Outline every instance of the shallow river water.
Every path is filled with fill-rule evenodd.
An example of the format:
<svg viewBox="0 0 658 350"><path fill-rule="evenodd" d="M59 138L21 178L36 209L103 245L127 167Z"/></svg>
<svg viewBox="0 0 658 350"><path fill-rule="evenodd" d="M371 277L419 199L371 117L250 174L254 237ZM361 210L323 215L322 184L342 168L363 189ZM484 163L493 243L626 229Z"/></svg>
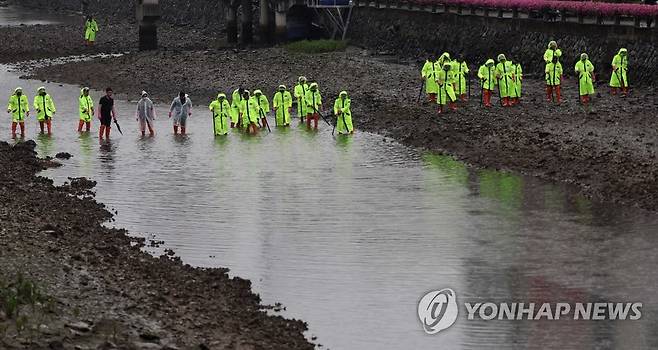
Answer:
<svg viewBox="0 0 658 350"><path fill-rule="evenodd" d="M309 322L309 335L329 349L653 349L658 347L657 299L658 215L588 201L564 186L502 172L471 169L451 158L411 149L374 134L358 132L352 137L334 139L325 124L318 133L295 127L249 138L239 134L213 139L210 117L205 106L196 106L187 137L173 137L166 115L168 105L158 104L157 134L154 138L138 136L133 105L120 95L117 108L124 133L123 137L114 130L111 143L98 142L96 121L91 134L76 134L78 87L21 80L0 66L0 88L5 100L18 84L31 96L39 85L46 85L58 106L53 137L37 137L33 116L28 121L28 138L36 138L41 157L67 151L74 156L63 167L43 172L60 184L70 176L96 179L98 200L119 211L114 224L138 235L167 242L159 249L149 248L155 255L170 247L189 264L206 267L227 266L233 275L249 279L266 304L280 302L287 308L282 314ZM462 302L643 302L642 317L639 321L550 321L468 320ZM457 294L461 306L456 324L436 335L426 335L417 316L417 304L426 292L451 287ZM0 140L9 140L9 115L0 115ZM199 96L191 96L193 101L206 100ZM135 99L140 87L129 96ZM102 95L93 92L95 102Z"/></svg>

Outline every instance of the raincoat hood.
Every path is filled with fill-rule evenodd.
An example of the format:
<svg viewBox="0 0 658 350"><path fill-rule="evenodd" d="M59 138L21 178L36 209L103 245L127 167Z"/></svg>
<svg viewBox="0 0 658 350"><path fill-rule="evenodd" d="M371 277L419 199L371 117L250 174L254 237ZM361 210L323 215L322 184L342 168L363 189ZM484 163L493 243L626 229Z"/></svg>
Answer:
<svg viewBox="0 0 658 350"><path fill-rule="evenodd" d="M557 42L555 41L550 41L548 45L548 49L552 49L553 47L557 49Z"/></svg>
<svg viewBox="0 0 658 350"><path fill-rule="evenodd" d="M341 91L339 95L339 96L343 97L342 96L348 97L348 95L347 91Z"/></svg>
<svg viewBox="0 0 658 350"><path fill-rule="evenodd" d="M487 66L491 66L495 64L495 61L492 59L488 59L485 64Z"/></svg>
<svg viewBox="0 0 658 350"><path fill-rule="evenodd" d="M497 59L499 62L502 61L506 61L506 58L504 54L499 54L497 57Z"/></svg>
<svg viewBox="0 0 658 350"><path fill-rule="evenodd" d="M307 78L304 76L300 76L298 79L299 82L302 83L307 81Z"/></svg>
<svg viewBox="0 0 658 350"><path fill-rule="evenodd" d="M46 91L45 87L41 86L43 87L39 87L37 90L37 94L38 93L42 91L46 92L44 91Z"/></svg>
<svg viewBox="0 0 658 350"><path fill-rule="evenodd" d="M226 97L227 96L223 93L219 93L217 96L218 99L223 98L225 99Z"/></svg>
<svg viewBox="0 0 658 350"><path fill-rule="evenodd" d="M262 91L260 90L255 90L253 94L256 95L262 95Z"/></svg>
<svg viewBox="0 0 658 350"><path fill-rule="evenodd" d="M20 87L18 87L14 90L14 94L18 93L19 92L23 93L21 92L24 90Z"/></svg>
<svg viewBox="0 0 658 350"><path fill-rule="evenodd" d="M318 88L318 84L317 83L313 83L310 85L310 89L316 89Z"/></svg>
<svg viewBox="0 0 658 350"><path fill-rule="evenodd" d="M618 53L620 55L622 55L622 53L624 54L628 54L626 53L628 52L626 48L621 48Z"/></svg>

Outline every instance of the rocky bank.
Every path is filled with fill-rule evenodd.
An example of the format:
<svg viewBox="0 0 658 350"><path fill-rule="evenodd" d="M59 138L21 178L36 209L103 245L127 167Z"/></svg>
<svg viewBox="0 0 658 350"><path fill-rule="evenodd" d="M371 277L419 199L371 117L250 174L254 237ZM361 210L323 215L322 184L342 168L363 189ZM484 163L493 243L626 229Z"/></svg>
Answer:
<svg viewBox="0 0 658 350"><path fill-rule="evenodd" d="M315 348L302 336L307 327L303 322L270 315L251 288L250 281L228 277L227 269L202 269L183 264L180 259L167 255L156 258L140 250L144 244L157 244L126 236L127 231L108 228L100 224L112 219L112 214L92 198L94 182L84 179L71 179L65 186L55 187L51 180L36 175L43 167L57 165L50 160L37 159L33 141L13 145L0 142L0 257L0 348L7 349L298 349ZM19 311L10 312L12 289L24 290L19 294ZM36 293L30 283L36 284Z"/></svg>

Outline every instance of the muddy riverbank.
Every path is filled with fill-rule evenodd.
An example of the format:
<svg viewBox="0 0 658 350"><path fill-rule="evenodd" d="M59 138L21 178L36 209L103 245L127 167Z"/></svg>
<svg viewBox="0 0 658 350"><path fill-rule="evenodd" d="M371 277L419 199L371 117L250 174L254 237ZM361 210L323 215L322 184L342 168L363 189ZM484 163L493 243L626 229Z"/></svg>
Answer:
<svg viewBox="0 0 658 350"><path fill-rule="evenodd" d="M4 43L0 48L0 63L8 63L66 56L89 55L115 53L123 53L136 51L138 45L137 26L128 23L108 24L102 23L95 45L89 48L84 45L82 25L58 24L11 27L0 28L0 37ZM161 50L201 50L221 46L221 40L215 38L212 29L196 29L185 27L173 27L169 25L161 25L158 32ZM20 68L29 68L29 65L24 65Z"/></svg>
<svg viewBox="0 0 658 350"><path fill-rule="evenodd" d="M127 231L107 228L100 224L112 218L112 214L93 199L93 181L74 179L60 188L35 173L53 162L36 159L33 142L29 141L13 147L4 142L0 143L0 201L3 205L0 214L0 267L0 287L4 295L8 285L20 273L25 281L35 281L45 299L38 299L36 310L26 304L17 315L9 316L6 299L0 312L0 344L1 348L60 349L84 348L103 349L314 349L302 334L307 327L303 322L268 315L258 296L252 292L250 281L229 277L226 269L207 269L193 268L172 256L153 257L139 249L144 245L153 243L126 236Z"/></svg>
<svg viewBox="0 0 658 350"><path fill-rule="evenodd" d="M269 95L279 83L292 85L299 74L319 81L328 107L340 90L347 90L351 93L357 128L390 136L408 145L449 153L469 163L479 166L512 170L554 180L577 184L586 194L597 198L655 210L658 192L656 152L657 133L653 113L658 102L653 90L635 90L629 98L610 97L603 81L599 86L599 97L594 100L595 114L585 114L578 102L574 80L565 80L564 103L558 107L545 101L543 82L527 78L524 87L525 99L521 106L510 109L494 108L488 111L480 107L478 86L473 84L471 102L461 105L459 111L438 116L434 106L417 103L420 80L415 62L400 64L390 63L365 51L352 48L345 52L317 55L291 54L280 48L245 51L221 50L191 50L136 53L118 57L45 67L33 71L29 77L76 84L87 84L100 89L109 84L133 100L141 89L148 90L155 99L166 102L181 89L189 92L201 110L219 90L229 92L241 84L250 89L260 88Z"/></svg>

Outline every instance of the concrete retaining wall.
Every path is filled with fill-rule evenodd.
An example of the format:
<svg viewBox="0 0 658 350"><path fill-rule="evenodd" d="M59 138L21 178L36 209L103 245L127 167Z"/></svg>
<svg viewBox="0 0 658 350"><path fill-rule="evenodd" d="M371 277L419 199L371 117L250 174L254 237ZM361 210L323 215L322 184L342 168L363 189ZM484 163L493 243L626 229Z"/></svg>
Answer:
<svg viewBox="0 0 658 350"><path fill-rule="evenodd" d="M658 57L653 43L653 30L644 28L629 28L554 22L524 19L502 19L390 9L361 8L356 8L349 36L352 42L374 50L394 52L399 55L424 59L431 51L458 53L463 53L471 66L476 67L490 57L495 58L499 53L503 53L523 63L525 72L540 74L544 71L543 54L549 40L557 40L563 52L563 63L565 71L571 72L581 52L587 52L595 65L600 79L609 79L611 60L621 45L629 49L632 68L629 79L632 83L653 84L654 77L658 76Z"/></svg>
<svg viewBox="0 0 658 350"><path fill-rule="evenodd" d="M199 27L222 27L225 22L225 15L221 0L159 0L162 8L163 20L170 24L179 25L189 25ZM65 11L81 11L84 7L87 13L91 13L102 21L111 18L125 18L131 21L135 21L135 0L10 0L18 5L30 7L44 8Z"/></svg>

